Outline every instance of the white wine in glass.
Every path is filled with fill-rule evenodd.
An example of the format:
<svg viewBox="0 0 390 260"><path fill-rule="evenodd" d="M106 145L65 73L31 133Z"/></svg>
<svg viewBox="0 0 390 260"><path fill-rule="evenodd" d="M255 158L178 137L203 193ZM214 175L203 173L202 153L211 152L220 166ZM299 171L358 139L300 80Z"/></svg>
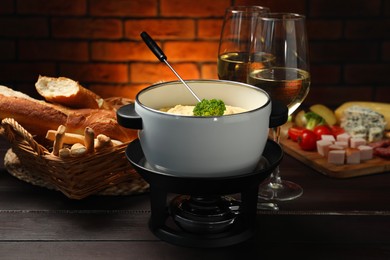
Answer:
<svg viewBox="0 0 390 260"><path fill-rule="evenodd" d="M254 34L251 46L247 83L263 89L269 94L272 100L277 100L283 102L288 108L290 115L299 107L306 97L309 91L310 81L308 47L304 16L298 14L288 13L268 13L258 17ZM303 190L298 184L288 181L283 180L280 176L279 167L271 174L271 177L262 183L259 188L259 198L264 200L281 201L289 200L302 196ZM280 127L273 129L274 140L279 142ZM259 58L259 53L263 56L272 57L271 61L264 63L264 58Z"/></svg>
<svg viewBox="0 0 390 260"><path fill-rule="evenodd" d="M220 39L217 66L219 79L243 82L245 83L247 79L249 56L249 52L255 24L259 15L263 13L267 13L270 9L260 6L233 6L226 9Z"/></svg>

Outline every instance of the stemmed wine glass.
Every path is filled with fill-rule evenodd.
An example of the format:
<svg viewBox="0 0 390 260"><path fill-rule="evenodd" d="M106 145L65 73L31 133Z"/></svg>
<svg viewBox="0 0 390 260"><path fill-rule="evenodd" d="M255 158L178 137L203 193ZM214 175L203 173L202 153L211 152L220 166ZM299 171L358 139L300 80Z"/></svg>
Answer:
<svg viewBox="0 0 390 260"><path fill-rule="evenodd" d="M247 77L249 56L249 52L254 29L258 15L269 12L268 7L256 6L233 6L226 9L219 43L218 58L218 75L219 79L243 82L247 82Z"/></svg>
<svg viewBox="0 0 390 260"><path fill-rule="evenodd" d="M258 17L250 51L250 57L247 83L263 89L268 92L272 100L278 100L287 104L289 116L299 107L309 92L310 80L307 37L305 25L305 17L299 14L287 13L268 13ZM282 180L280 176L279 167L277 167L270 177L260 185L258 195L260 199L271 201L282 201L294 199L302 195L303 189L295 183L288 181ZM280 126L272 130L274 141L279 142Z"/></svg>

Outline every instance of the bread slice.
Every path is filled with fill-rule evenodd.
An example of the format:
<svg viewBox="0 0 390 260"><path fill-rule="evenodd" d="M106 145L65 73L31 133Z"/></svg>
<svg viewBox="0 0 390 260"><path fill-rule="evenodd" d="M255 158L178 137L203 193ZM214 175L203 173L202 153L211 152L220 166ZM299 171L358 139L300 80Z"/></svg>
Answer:
<svg viewBox="0 0 390 260"><path fill-rule="evenodd" d="M87 89L82 86L77 82L71 79L64 77L58 77L58 78L43 76L39 76L39 77L35 85L36 89L41 96L45 98L46 101L63 105L67 107L74 108L102 108L104 101L103 99L93 92Z"/></svg>

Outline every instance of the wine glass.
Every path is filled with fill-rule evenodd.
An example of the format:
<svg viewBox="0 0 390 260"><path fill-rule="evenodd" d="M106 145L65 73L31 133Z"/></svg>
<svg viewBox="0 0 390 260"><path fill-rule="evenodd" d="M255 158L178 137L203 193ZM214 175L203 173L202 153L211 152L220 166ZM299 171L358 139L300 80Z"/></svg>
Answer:
<svg viewBox="0 0 390 260"><path fill-rule="evenodd" d="M247 83L263 89L268 92L272 100L279 100L288 106L288 114L291 115L301 104L309 92L310 80L307 37L305 25L305 17L299 14L287 13L269 13L258 17L250 51L250 58ZM259 199L271 201L282 201L294 199L302 195L303 190L298 184L288 181L282 180L280 176L279 167L277 167L268 179L261 184L259 188ZM280 131L279 127L273 129L273 137L276 142L279 142Z"/></svg>
<svg viewBox="0 0 390 260"><path fill-rule="evenodd" d="M218 75L219 79L243 82L247 82L247 76L250 46L254 28L257 18L260 14L269 12L268 7L256 6L233 6L226 9L219 44L217 68L218 68Z"/></svg>

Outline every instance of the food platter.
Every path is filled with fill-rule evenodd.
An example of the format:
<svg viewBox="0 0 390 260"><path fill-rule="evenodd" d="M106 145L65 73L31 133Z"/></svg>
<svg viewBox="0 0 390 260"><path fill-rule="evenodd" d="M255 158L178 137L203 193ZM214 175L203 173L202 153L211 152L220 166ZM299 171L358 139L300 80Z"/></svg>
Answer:
<svg viewBox="0 0 390 260"><path fill-rule="evenodd" d="M390 159L385 159L378 157L374 157L373 159L365 161L359 164L353 165L337 165L328 163L326 158L322 156L318 153L313 151L305 151L300 148L297 142L295 142L287 138L287 136L281 136L280 142L283 148L284 152L288 154L298 160L313 168L323 174L330 177L335 178L349 178L388 172L390 171Z"/></svg>

